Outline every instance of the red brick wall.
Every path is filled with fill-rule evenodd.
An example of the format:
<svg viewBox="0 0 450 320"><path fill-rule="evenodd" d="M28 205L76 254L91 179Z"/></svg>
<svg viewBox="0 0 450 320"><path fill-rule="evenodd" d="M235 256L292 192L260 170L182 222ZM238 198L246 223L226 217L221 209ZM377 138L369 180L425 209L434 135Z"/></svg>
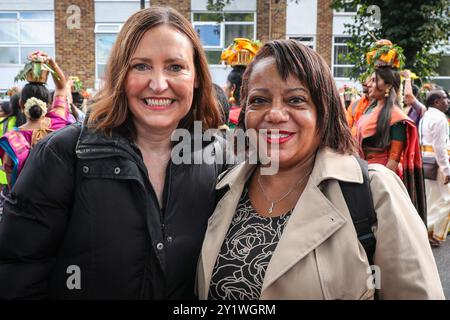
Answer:
<svg viewBox="0 0 450 320"><path fill-rule="evenodd" d="M333 0L317 0L317 30L316 49L319 54L324 58L327 63L331 66L332 42L333 15L333 10L330 6Z"/></svg>
<svg viewBox="0 0 450 320"><path fill-rule="evenodd" d="M191 1L189 0L152 0L150 1L151 5L157 5L168 6L172 7L182 14L190 21L191 21L191 15L190 17L191 9Z"/></svg>
<svg viewBox="0 0 450 320"><path fill-rule="evenodd" d="M55 14L55 38L56 60L59 65L66 74L72 76L78 76L83 82L85 88L89 87L93 89L95 78L95 38L94 29L95 25L94 8L94 0L54 0ZM72 5L77 5L80 9L80 29L69 29L67 25L67 21L73 14L73 12L66 14L67 8Z"/></svg>
<svg viewBox="0 0 450 320"><path fill-rule="evenodd" d="M266 42L270 40L280 39L284 39L286 36L286 20L287 0L257 0L257 39L261 40L262 42Z"/></svg>

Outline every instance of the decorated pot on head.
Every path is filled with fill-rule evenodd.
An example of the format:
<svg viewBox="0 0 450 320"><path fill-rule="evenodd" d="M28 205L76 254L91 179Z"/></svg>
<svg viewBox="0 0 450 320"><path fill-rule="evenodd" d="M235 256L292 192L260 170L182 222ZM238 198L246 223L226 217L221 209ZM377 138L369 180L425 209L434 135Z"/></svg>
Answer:
<svg viewBox="0 0 450 320"><path fill-rule="evenodd" d="M368 65L375 68L380 67L389 67L397 69L403 68L405 59L403 54L403 50L400 46L395 45L390 41L386 39L382 39L377 41L370 49L366 56L366 60Z"/></svg>
<svg viewBox="0 0 450 320"><path fill-rule="evenodd" d="M34 51L27 56L27 60L30 61L26 63L24 67L15 78L15 81L24 80L31 83L40 83L44 84L47 83L48 76L50 72L55 73L48 63L48 55L41 51Z"/></svg>
<svg viewBox="0 0 450 320"><path fill-rule="evenodd" d="M261 46L261 43L258 41L254 41L244 38L235 38L232 44L223 51L221 55L221 61L225 62L225 64L232 66L247 66L254 57Z"/></svg>

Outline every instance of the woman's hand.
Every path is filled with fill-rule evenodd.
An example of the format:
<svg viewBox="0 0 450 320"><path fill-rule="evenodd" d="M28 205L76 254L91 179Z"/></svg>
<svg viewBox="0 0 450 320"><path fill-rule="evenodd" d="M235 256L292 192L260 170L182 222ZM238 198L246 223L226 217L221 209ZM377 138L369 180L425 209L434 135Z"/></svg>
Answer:
<svg viewBox="0 0 450 320"><path fill-rule="evenodd" d="M406 80L410 80L411 78L411 72L408 70L402 70L400 73L401 76Z"/></svg>
<svg viewBox="0 0 450 320"><path fill-rule="evenodd" d="M397 172L397 170L399 162L398 162L394 160L390 159L390 161L389 159L386 165L387 168L391 170L395 173Z"/></svg>
<svg viewBox="0 0 450 320"><path fill-rule="evenodd" d="M65 97L65 92L66 80L65 76L63 72L53 58L49 57L48 56L47 62L53 70L54 70L56 74L52 74L53 79L55 83L56 88L55 92L55 96L58 95L64 95Z"/></svg>

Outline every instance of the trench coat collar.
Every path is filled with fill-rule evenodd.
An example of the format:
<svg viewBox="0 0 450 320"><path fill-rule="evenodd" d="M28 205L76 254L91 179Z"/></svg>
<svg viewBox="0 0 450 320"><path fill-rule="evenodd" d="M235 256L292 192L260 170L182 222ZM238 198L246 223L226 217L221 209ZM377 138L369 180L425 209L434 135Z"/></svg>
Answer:
<svg viewBox="0 0 450 320"><path fill-rule="evenodd" d="M363 183L363 178L361 169L356 159L351 156L339 154L328 148L322 148L317 154L313 170L306 186L290 217L267 268L261 293L263 298L265 290L299 261L316 248L344 225L347 221L344 216L325 196L321 191L320 185L323 180L334 179L348 182ZM247 163L243 163L235 167L224 176L217 185L217 190L227 186L231 189L226 193L217 209L221 213L214 215L209 227L209 236L207 235L202 252L203 269L205 285L203 294L207 297L213 268L222 244L228 230L245 183L256 167Z"/></svg>
<svg viewBox="0 0 450 320"><path fill-rule="evenodd" d="M315 161L314 168L311 174L311 178L318 187L322 181L329 179L333 179L341 181L363 184L363 176L359 164L355 158L340 154L329 148L325 147L318 150ZM219 179L216 189L221 189L227 185L231 187L240 185L245 182L254 170L256 165L251 165L247 163L241 163L229 171L224 173Z"/></svg>

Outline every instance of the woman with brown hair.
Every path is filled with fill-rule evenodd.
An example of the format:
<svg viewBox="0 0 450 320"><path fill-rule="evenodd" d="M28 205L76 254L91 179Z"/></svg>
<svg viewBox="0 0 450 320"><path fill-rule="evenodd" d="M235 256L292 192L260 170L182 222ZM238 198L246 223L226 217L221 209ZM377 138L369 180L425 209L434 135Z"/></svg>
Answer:
<svg viewBox="0 0 450 320"><path fill-rule="evenodd" d="M328 65L315 51L293 40L277 40L265 44L248 67L244 75L241 90L241 103L244 115L240 124L255 134L249 134L253 144L267 144L269 161L278 163L279 171L271 175L264 174L265 165L245 162L235 167L219 181L217 188L223 195L209 221L198 265L198 295L202 299L374 299L375 288L379 288L379 297L383 299L444 299L442 288L433 255L427 240L427 232L398 177L391 171L380 165L366 165L356 157L355 142L346 123L345 115ZM362 189L373 206L375 220L353 220L352 202L347 202L349 183L353 191ZM376 237L376 246L371 256L366 253L365 236ZM370 232L359 238L360 224L366 224ZM373 261L373 270L368 264Z"/></svg>
<svg viewBox="0 0 450 320"><path fill-rule="evenodd" d="M223 166L216 164L175 164L171 154L175 149L170 136L177 129L192 129L195 121L202 121L203 129L218 128L221 116L212 93L212 84L202 46L190 22L173 9L153 6L133 14L123 26L111 53L106 72L105 86L96 97L87 120L87 126L73 125L50 136L37 145L30 156L30 165L25 167L5 207L0 230L0 298L117 299L194 299L195 267L208 219L215 206L215 182Z"/></svg>

